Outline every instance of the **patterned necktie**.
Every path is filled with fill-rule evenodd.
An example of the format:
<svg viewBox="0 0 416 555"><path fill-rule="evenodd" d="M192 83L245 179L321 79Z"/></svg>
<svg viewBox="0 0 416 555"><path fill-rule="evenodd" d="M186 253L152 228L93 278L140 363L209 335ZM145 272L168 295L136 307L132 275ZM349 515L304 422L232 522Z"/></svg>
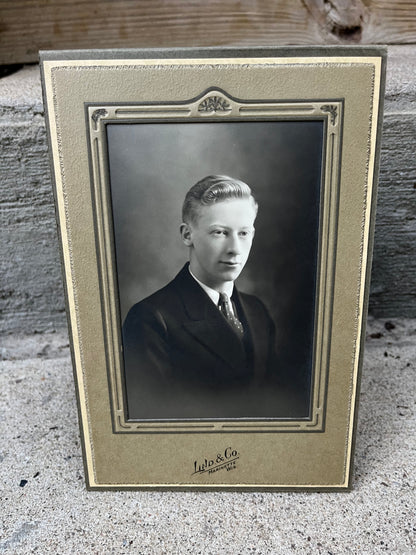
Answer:
<svg viewBox="0 0 416 555"><path fill-rule="evenodd" d="M230 299L226 293L220 293L220 296L218 306L221 312L223 313L227 320L236 332L241 339L244 334L244 330L242 325L240 321L235 317L233 312Z"/></svg>

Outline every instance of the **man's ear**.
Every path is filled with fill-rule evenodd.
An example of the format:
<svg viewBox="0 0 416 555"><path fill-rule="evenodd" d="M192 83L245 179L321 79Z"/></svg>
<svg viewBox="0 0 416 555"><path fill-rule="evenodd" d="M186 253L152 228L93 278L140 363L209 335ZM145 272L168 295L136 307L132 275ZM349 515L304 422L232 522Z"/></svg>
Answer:
<svg viewBox="0 0 416 555"><path fill-rule="evenodd" d="M192 230L189 224L183 222L180 226L180 231L183 243L187 246L190 247L192 246Z"/></svg>

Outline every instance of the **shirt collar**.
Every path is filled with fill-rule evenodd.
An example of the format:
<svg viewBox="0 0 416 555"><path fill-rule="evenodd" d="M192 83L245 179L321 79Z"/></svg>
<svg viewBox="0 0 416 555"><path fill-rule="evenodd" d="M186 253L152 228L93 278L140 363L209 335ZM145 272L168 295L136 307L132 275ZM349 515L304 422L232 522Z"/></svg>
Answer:
<svg viewBox="0 0 416 555"><path fill-rule="evenodd" d="M218 305L220 293L203 283L197 278L195 276L190 269L190 267L188 267L191 275L195 280L208 295L215 305ZM231 298L233 292L234 284L233 282L226 282L222 291L222 292L227 294Z"/></svg>

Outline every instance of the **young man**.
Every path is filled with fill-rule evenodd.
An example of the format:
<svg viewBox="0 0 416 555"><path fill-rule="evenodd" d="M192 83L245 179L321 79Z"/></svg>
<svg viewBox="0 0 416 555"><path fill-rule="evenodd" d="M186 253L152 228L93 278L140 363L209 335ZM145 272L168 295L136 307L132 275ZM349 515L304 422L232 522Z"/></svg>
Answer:
<svg viewBox="0 0 416 555"><path fill-rule="evenodd" d="M183 206L183 222L180 227L182 240L189 249L189 261L172 281L160 290L133 306L127 315L123 328L123 344L128 415L130 419L151 418L225 418L262 416L261 396L257 394L262 385L269 383L276 371L274 352L274 325L264 305L257 297L239 292L233 283L244 268L250 252L255 232L254 225L257 213L257 204L248 185L241 181L225 176L213 175L201 180L188 191Z"/></svg>

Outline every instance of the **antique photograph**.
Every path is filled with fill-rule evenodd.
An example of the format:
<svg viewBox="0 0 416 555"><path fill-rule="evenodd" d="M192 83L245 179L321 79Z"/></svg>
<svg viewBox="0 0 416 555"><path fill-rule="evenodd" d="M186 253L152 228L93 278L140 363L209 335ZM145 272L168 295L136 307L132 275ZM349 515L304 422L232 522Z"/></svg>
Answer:
<svg viewBox="0 0 416 555"><path fill-rule="evenodd" d="M128 419L233 418L309 418L310 401L324 128L323 121L294 120L279 121L107 124L107 131L113 220L122 330L124 369Z"/></svg>
<svg viewBox="0 0 416 555"><path fill-rule="evenodd" d="M89 489L321 489L338 491L350 488L370 275L386 53L381 47L362 48L241 48L59 52L42 53L42 74L72 354L87 485Z"/></svg>

